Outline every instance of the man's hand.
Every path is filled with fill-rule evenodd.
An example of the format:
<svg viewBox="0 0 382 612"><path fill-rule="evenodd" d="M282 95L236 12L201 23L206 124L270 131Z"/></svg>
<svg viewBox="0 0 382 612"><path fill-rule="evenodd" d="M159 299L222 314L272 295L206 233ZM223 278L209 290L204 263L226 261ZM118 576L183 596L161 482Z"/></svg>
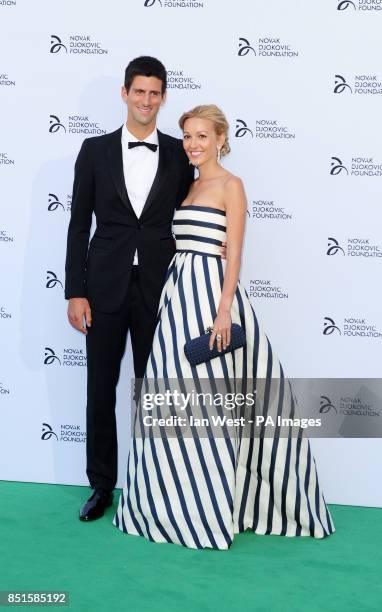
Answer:
<svg viewBox="0 0 382 612"><path fill-rule="evenodd" d="M89 303L86 298L70 298L68 306L68 317L69 321L73 327L84 334L87 334L86 326L91 327L91 311ZM84 320L85 318L86 325L84 325Z"/></svg>
<svg viewBox="0 0 382 612"><path fill-rule="evenodd" d="M226 259L226 253L227 249L226 248L227 244L226 242L222 242L221 253L221 257L222 259Z"/></svg>

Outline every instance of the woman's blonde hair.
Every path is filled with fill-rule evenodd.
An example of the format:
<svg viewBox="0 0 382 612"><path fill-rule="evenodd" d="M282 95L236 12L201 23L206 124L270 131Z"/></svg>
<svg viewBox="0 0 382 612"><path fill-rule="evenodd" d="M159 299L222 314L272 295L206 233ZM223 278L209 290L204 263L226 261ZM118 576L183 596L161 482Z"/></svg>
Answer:
<svg viewBox="0 0 382 612"><path fill-rule="evenodd" d="M228 140L228 133L229 125L224 114L216 105L211 104L209 105L200 105L187 112L183 113L179 120L179 125L183 132L185 121L190 118L200 118L209 120L213 122L215 133L219 136L225 134L225 141L221 148L220 153L221 156L227 155L230 151L230 148Z"/></svg>

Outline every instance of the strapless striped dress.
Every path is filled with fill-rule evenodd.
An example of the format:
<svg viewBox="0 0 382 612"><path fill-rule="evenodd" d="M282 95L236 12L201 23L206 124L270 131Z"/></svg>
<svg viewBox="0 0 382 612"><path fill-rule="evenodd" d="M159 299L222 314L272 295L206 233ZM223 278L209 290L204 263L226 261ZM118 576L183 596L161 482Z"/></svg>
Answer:
<svg viewBox="0 0 382 612"><path fill-rule="evenodd" d="M133 435L128 459L127 476L113 522L123 532L144 537L155 542L172 542L192 548L228 549L235 534L247 530L257 533L323 538L334 532L334 526L322 492L309 442L305 436L271 437L260 436L257 429L252 436L241 437L158 436ZM280 364L260 326L245 290L239 281L231 311L232 321L240 324L246 331L246 346L192 368L184 354L184 342L201 334L215 322L224 277L225 261L220 258L221 245L226 236L226 213L213 207L190 205L176 210L173 226L177 250L170 264L160 300L157 325L143 383L153 379L192 379L197 390L201 380L230 379L279 379L278 402L284 415L294 416L294 402ZM138 407L137 422L143 417Z"/></svg>

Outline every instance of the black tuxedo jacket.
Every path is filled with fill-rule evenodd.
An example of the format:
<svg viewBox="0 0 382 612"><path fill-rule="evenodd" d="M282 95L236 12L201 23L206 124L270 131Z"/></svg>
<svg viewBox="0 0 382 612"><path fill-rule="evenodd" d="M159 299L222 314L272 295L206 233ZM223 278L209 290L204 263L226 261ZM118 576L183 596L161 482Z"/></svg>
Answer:
<svg viewBox="0 0 382 612"><path fill-rule="evenodd" d="M134 254L137 248L142 291L147 304L152 311L156 313L167 269L175 251L175 245L171 230L174 212L186 196L193 178L193 167L189 165L181 141L158 131L159 147L158 169L140 218L137 217L129 200L124 179L120 128L111 134L85 139L76 160L71 213L67 241L65 298L86 297L92 307L104 312L114 312L120 308L126 298ZM89 246L89 237L93 211L96 218L96 229Z"/></svg>

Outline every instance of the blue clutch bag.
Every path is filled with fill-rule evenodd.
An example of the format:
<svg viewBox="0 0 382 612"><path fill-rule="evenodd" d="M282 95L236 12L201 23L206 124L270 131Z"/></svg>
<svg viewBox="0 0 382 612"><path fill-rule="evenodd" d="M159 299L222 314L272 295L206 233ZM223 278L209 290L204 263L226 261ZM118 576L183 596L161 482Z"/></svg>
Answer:
<svg viewBox="0 0 382 612"><path fill-rule="evenodd" d="M201 363L206 362L216 357L221 356L242 347L246 344L246 338L244 330L240 325L233 323L231 326L231 339L230 344L219 352L216 345L216 338L212 351L209 347L210 336L213 328L208 328L208 331L200 336L192 339L184 344L184 349L185 355L192 366L195 366Z"/></svg>

